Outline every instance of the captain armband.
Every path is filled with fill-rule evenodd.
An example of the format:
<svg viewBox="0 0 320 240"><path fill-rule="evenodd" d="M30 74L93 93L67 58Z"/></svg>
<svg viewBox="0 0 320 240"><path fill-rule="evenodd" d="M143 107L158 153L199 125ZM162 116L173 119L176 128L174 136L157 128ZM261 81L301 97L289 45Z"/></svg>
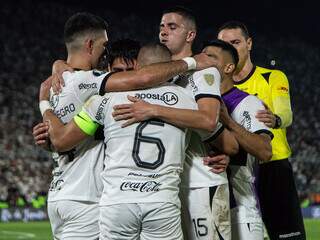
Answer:
<svg viewBox="0 0 320 240"><path fill-rule="evenodd" d="M74 121L79 128L86 134L90 136L92 136L94 135L96 131L99 126L99 124L93 121L86 112L82 111L74 117Z"/></svg>

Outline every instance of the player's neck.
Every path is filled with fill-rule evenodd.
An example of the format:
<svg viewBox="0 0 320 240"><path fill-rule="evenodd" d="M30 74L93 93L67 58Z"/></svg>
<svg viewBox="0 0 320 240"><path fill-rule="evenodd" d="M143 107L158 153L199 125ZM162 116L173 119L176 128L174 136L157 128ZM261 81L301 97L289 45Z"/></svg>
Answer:
<svg viewBox="0 0 320 240"><path fill-rule="evenodd" d="M250 59L249 57L248 59L240 71L236 72L235 73L233 76L233 80L236 82L242 81L244 79L249 75L252 70L253 66L253 64Z"/></svg>
<svg viewBox="0 0 320 240"><path fill-rule="evenodd" d="M223 94L227 92L234 87L233 80L231 77L227 79L225 79L221 82L220 89L221 94Z"/></svg>
<svg viewBox="0 0 320 240"><path fill-rule="evenodd" d="M87 71L92 69L90 62L81 54L69 54L67 60L67 64L73 68L76 69L86 70Z"/></svg>
<svg viewBox="0 0 320 240"><path fill-rule="evenodd" d="M172 60L181 60L182 58L189 57L193 55L191 48L186 48L184 49L178 53L172 55Z"/></svg>

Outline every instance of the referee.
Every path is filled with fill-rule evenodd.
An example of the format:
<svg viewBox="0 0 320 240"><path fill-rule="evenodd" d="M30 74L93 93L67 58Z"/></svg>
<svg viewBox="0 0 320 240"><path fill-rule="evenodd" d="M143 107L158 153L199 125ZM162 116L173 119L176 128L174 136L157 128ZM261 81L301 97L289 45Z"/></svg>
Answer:
<svg viewBox="0 0 320 240"><path fill-rule="evenodd" d="M304 226L292 169L290 162L288 160L291 154L290 148L286 138L286 127L290 126L292 122L292 114L290 100L288 79L285 74L279 70L263 68L255 65L251 62L250 53L252 46L252 40L246 27L243 23L232 21L221 26L218 32L218 38L230 43L237 49L239 56L239 61L237 69L233 77L235 86L242 90L258 97L265 103L267 109L257 113L257 118L271 128L274 136L272 143L272 160L260 165L258 176L257 187L262 216L264 222L271 240L276 239L302 240L306 239Z"/></svg>

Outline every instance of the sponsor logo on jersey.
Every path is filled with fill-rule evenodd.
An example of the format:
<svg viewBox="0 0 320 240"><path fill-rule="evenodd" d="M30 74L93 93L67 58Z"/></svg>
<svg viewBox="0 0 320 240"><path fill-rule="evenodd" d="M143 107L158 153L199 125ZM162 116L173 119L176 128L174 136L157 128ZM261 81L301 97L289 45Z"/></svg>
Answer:
<svg viewBox="0 0 320 240"><path fill-rule="evenodd" d="M191 87L194 94L198 92L198 88L193 79L193 76L192 76L190 77L189 78L189 83Z"/></svg>
<svg viewBox="0 0 320 240"><path fill-rule="evenodd" d="M211 86L214 84L214 79L215 81L214 76L213 74L204 74L204 78L208 85Z"/></svg>
<svg viewBox="0 0 320 240"><path fill-rule="evenodd" d="M289 92L289 89L287 87L283 86L279 86L277 89L277 90L287 93Z"/></svg>
<svg viewBox="0 0 320 240"><path fill-rule="evenodd" d="M79 89L79 90L86 89L92 89L97 88L97 83L93 83L89 84L82 83L78 85Z"/></svg>
<svg viewBox="0 0 320 240"><path fill-rule="evenodd" d="M240 124L244 127L247 129L245 130L250 130L251 128L251 117L248 111L244 111L243 113L243 117L245 118L242 119Z"/></svg>
<svg viewBox="0 0 320 240"><path fill-rule="evenodd" d="M147 174L137 173L131 172L127 175L130 176L138 177L153 178L158 178L162 175L160 174Z"/></svg>
<svg viewBox="0 0 320 240"><path fill-rule="evenodd" d="M68 105L63 107L63 108L58 109L54 111L57 117L60 118L61 118L67 115L68 114L73 113L76 109L74 104L72 103Z"/></svg>
<svg viewBox="0 0 320 240"><path fill-rule="evenodd" d="M50 99L50 105L54 108L56 108L59 102L59 95L55 95L55 94L51 96Z"/></svg>
<svg viewBox="0 0 320 240"><path fill-rule="evenodd" d="M150 99L162 101L166 104L169 105L173 105L177 104L178 100L179 100L177 95L175 93L171 92L166 92L161 95L162 94L150 93L137 93L136 92L135 97L143 100L146 99Z"/></svg>
<svg viewBox="0 0 320 240"><path fill-rule="evenodd" d="M104 118L104 110L106 103L107 105L108 99L109 98L103 98L98 108L95 118L98 120L100 120Z"/></svg>
<svg viewBox="0 0 320 240"><path fill-rule="evenodd" d="M56 180L53 180L50 185L49 191L57 191L61 190L62 186L62 185L64 182L64 180L60 179Z"/></svg>
<svg viewBox="0 0 320 240"><path fill-rule="evenodd" d="M157 192L160 190L159 188L162 184L155 181L140 182L126 181L127 182L123 182L120 186L120 190L122 191L126 191L143 192Z"/></svg>

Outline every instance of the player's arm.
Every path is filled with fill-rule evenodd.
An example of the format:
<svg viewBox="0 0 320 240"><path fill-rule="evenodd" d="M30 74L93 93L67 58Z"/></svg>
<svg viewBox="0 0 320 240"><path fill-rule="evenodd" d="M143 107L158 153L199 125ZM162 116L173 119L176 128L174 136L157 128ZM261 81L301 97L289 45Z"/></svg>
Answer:
<svg viewBox="0 0 320 240"><path fill-rule="evenodd" d="M225 106L221 107L220 119L223 123L231 132L234 135L240 146L242 148L247 152L251 154L261 161L266 161L270 160L272 156L271 137L270 135L272 135L270 131L264 130L252 132L249 131L231 118L228 113ZM254 121L253 115L251 115L251 119L243 120L246 121ZM246 124L246 122L243 123Z"/></svg>
<svg viewBox="0 0 320 240"><path fill-rule="evenodd" d="M117 72L106 77L105 80L101 86L100 95L102 95L106 92L123 91L133 90L138 89L143 89L154 86L158 85L167 81L177 75L186 71L191 70L199 70L207 68L211 66L215 65L215 61L209 57L205 54L201 53L201 54L196 55L192 58L189 58L189 61L181 60L159 63L152 64L148 66L145 66L138 70L129 71L125 72ZM60 85L64 85L60 82L56 82L52 84L55 92L60 90ZM56 62L54 63L60 67L54 66L57 68L62 69L66 64L62 61Z"/></svg>
<svg viewBox="0 0 320 240"><path fill-rule="evenodd" d="M69 151L80 143L85 139L89 137L91 135L89 135L82 130L77 124L75 120L73 120L68 123L64 125L60 120L53 112L52 110L46 110L43 116L43 120L47 122L48 122L49 128L49 135L51 142L52 145L56 151L61 152Z"/></svg>
<svg viewBox="0 0 320 240"><path fill-rule="evenodd" d="M292 112L290 100L289 87L288 79L284 73L280 71L275 71L270 75L269 82L270 86L271 84L271 88L272 102L274 111L272 113L269 109L258 111L257 117L260 121L264 122L268 127L275 128L285 128L291 125L292 121Z"/></svg>

